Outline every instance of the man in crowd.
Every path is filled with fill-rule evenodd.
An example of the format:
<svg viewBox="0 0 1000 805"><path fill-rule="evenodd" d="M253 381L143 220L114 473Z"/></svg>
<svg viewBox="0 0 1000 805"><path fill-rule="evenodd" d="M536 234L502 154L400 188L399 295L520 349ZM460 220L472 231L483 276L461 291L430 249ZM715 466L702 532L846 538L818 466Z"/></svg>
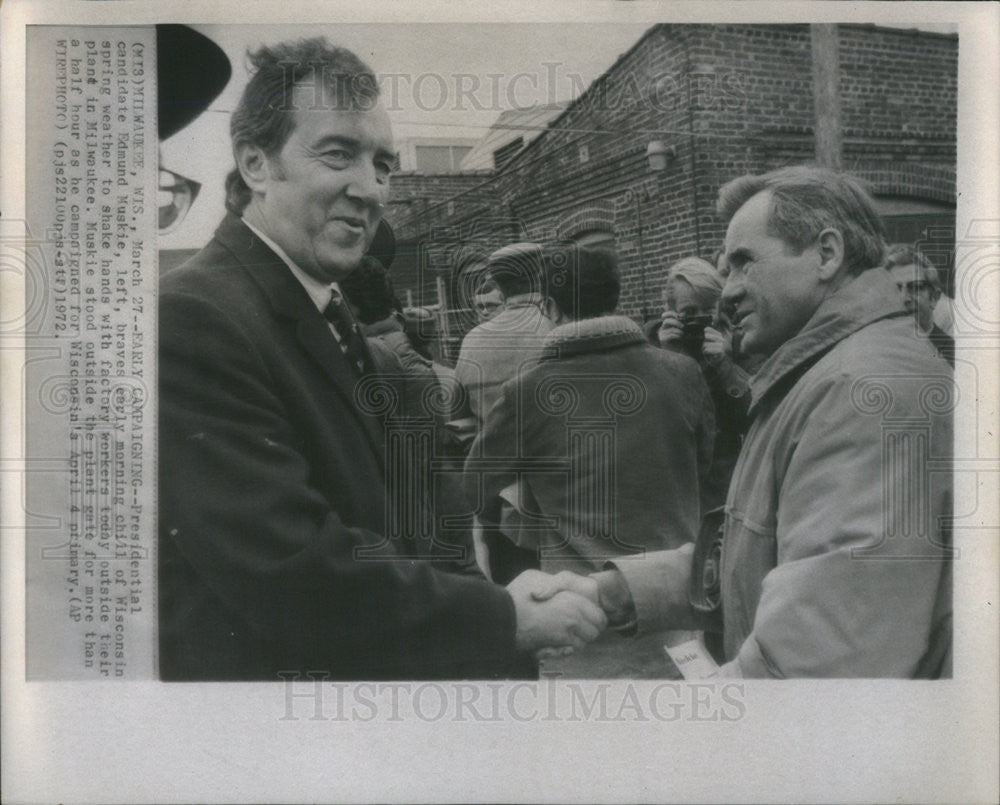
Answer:
<svg viewBox="0 0 1000 805"><path fill-rule="evenodd" d="M485 417L498 397L503 383L525 371L536 363L542 352L545 335L553 325L541 312L542 297L539 292L542 280L541 248L538 244L521 242L506 246L492 253L488 258L485 279L499 289L503 301L501 309L472 329L463 340L456 366L456 378L473 419L476 434L481 432ZM481 562L496 583L507 583L526 568L534 567L535 563L530 551L522 550L503 537L493 525L477 522L474 531L474 543Z"/></svg>
<svg viewBox="0 0 1000 805"><path fill-rule="evenodd" d="M503 308L504 298L500 289L492 279L486 279L482 286L478 288L474 296L475 313L480 323L490 320Z"/></svg>
<svg viewBox="0 0 1000 805"><path fill-rule="evenodd" d="M543 571L589 573L600 569L608 558L644 551L659 551L695 541L699 523L699 483L709 468L714 432L711 397L697 365L686 357L650 346L639 326L626 316L614 315L621 289L616 257L611 251L560 244L546 248L543 263L546 294L542 309L554 326L546 336L544 353L536 366L504 384L466 463L467 494L472 501L486 500L486 515L494 522L504 519L503 532L531 554ZM675 671L662 649L664 635L655 632L635 641L607 632L582 651L546 661L544 672L573 677L661 677ZM502 519L500 510L509 508L512 516Z"/></svg>
<svg viewBox="0 0 1000 805"><path fill-rule="evenodd" d="M722 628L724 648L723 675L757 677L937 677L950 675L951 621L951 575L948 531L951 494L951 379L948 367L917 338L884 263L884 231L868 194L854 179L818 168L795 167L734 180L720 190L719 212L728 223L724 253L730 269L722 300L733 308L746 350L767 358L751 380L753 422L733 475L719 549L711 533L694 552L687 546L636 560L619 559L596 576L612 624L636 618L640 632L653 628Z"/></svg>
<svg viewBox="0 0 1000 805"><path fill-rule="evenodd" d="M463 341L456 367L457 380L467 392L470 407L480 429L487 413L497 398L502 384L535 362L541 354L544 337L552 325L540 311L541 247L533 243L517 243L499 249L490 255L486 274L499 289L503 298L502 309L471 330Z"/></svg>
<svg viewBox="0 0 1000 805"><path fill-rule="evenodd" d="M955 348L954 339L934 323L934 313L942 294L938 273L933 264L908 244L894 244L887 249L886 265L903 297L904 306L913 316L918 330L927 337L939 354L954 368L955 360Z"/></svg>
<svg viewBox="0 0 1000 805"><path fill-rule="evenodd" d="M386 199L394 151L388 116L380 104L374 74L354 55L319 38L261 48L251 58L255 71L230 122L236 167L227 180L227 214L211 242L186 265L164 276L160 296L160 543L160 672L163 679L278 679L282 672L322 671L340 679L431 678L510 675L521 669L525 654L549 646L581 646L604 626L604 613L583 595L566 591L543 603L531 597L538 574L522 576L505 589L477 577L440 572L425 561L402 560L386 531L385 457L381 399L365 392L373 361L336 283L357 268L374 234ZM575 588L596 598L593 582Z"/></svg>

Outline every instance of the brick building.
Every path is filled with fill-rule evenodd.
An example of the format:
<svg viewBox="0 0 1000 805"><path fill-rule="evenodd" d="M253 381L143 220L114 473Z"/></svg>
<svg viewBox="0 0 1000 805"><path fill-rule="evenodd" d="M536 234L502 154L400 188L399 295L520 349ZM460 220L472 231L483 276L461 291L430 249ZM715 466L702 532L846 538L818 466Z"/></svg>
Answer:
<svg viewBox="0 0 1000 805"><path fill-rule="evenodd" d="M814 89L814 45L809 25L664 25L651 28L537 137L504 162L501 170L445 176L395 176L388 215L400 238L400 256L392 271L402 296L409 289L417 304L436 304L444 294L449 307L461 307L451 276L458 247L473 241L488 247L517 238L599 241L613 244L620 258L623 281L621 310L637 318L656 312L666 270L676 259L695 254L711 259L725 233L713 210L718 187L738 175L816 160L817 107ZM919 241L951 285L955 192L958 36L862 25L839 25L836 34L841 168L869 181L893 240ZM665 168L651 171L648 150L665 155ZM452 339L464 322L452 322Z"/></svg>

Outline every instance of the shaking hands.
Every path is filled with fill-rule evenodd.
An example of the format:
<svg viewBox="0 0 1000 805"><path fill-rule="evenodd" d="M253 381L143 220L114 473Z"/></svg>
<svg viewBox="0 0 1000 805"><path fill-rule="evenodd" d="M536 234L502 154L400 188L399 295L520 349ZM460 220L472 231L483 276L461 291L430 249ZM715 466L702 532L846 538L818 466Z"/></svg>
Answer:
<svg viewBox="0 0 1000 805"><path fill-rule="evenodd" d="M631 599L620 575L615 569L586 576L582 576L566 571L551 575L535 570L529 570L516 577L506 588L514 600L517 618L516 640L519 649L534 652L538 658L566 654L591 642L609 625L609 615L614 626L621 626L631 609Z"/></svg>
<svg viewBox="0 0 1000 805"><path fill-rule="evenodd" d="M519 649L534 652L544 649L578 649L595 639L607 625L607 620L600 606L597 585L592 579L564 571L553 576L536 570L527 570L506 586L515 604L517 620L516 642Z"/></svg>

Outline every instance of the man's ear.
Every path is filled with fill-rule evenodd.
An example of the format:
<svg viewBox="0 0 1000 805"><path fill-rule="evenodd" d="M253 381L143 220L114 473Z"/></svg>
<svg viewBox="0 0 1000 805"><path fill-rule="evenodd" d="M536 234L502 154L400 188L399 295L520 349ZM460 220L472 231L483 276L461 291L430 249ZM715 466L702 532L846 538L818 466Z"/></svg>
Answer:
<svg viewBox="0 0 1000 805"><path fill-rule="evenodd" d="M827 228L822 231L817 240L817 245L819 252L820 262L818 269L819 278L827 283L837 277L844 262L844 242L842 233L838 230L833 228Z"/></svg>
<svg viewBox="0 0 1000 805"><path fill-rule="evenodd" d="M253 193L265 193L269 176L270 168L267 157L260 147L252 144L241 144L235 148L235 155L237 166L244 181Z"/></svg>

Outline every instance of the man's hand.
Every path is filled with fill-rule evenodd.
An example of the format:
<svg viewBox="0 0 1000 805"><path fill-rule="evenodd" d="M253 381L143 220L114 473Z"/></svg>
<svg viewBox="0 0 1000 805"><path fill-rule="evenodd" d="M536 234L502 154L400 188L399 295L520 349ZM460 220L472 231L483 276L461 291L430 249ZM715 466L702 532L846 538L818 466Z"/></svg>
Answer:
<svg viewBox="0 0 1000 805"><path fill-rule="evenodd" d="M587 598L595 604L600 605L600 596L597 584L590 576L584 576L568 571L551 574L536 570L527 570L519 575L511 584L508 589L515 584L521 585L530 592L531 597L536 601L546 601L563 591L570 591Z"/></svg>
<svg viewBox="0 0 1000 805"><path fill-rule="evenodd" d="M708 362L712 364L718 364L727 358L731 358L732 347L731 339L725 336L717 330L711 327L707 327L704 332L704 340L702 350L703 354Z"/></svg>
<svg viewBox="0 0 1000 805"><path fill-rule="evenodd" d="M534 652L543 649L579 649L597 637L608 623L603 611L597 604L597 586L592 580L568 572L552 576L536 571L525 571L507 586L515 605L517 621L516 643L519 649Z"/></svg>
<svg viewBox="0 0 1000 805"><path fill-rule="evenodd" d="M661 317L661 323L657 333L658 339L661 344L667 344L679 340L683 337L683 325L680 318L676 312L671 310L666 310Z"/></svg>

